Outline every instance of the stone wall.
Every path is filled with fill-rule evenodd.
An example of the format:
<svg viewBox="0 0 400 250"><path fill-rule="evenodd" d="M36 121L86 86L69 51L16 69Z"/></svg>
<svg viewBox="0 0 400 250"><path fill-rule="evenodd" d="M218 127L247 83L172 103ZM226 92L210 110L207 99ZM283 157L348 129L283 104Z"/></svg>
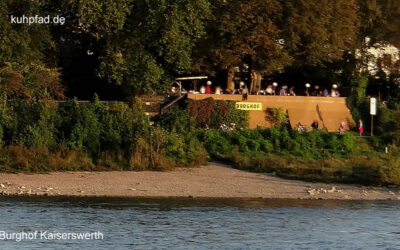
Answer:
<svg viewBox="0 0 400 250"><path fill-rule="evenodd" d="M249 128L264 127L270 127L271 125L266 118L267 114L266 112L267 108L273 108L282 107L288 114L291 126L295 127L299 122L303 125L310 126L314 119L318 120L321 128L325 126L329 132L337 132L341 121L345 121L348 126L354 126L355 124L352 118L350 111L346 105L346 98L334 97L318 97L296 96L279 96L249 95L247 101L250 102L261 102L263 106L263 111L250 111L249 118ZM189 94L188 99L199 100L211 97L217 100L223 100L242 101L242 95L225 95L203 94Z"/></svg>

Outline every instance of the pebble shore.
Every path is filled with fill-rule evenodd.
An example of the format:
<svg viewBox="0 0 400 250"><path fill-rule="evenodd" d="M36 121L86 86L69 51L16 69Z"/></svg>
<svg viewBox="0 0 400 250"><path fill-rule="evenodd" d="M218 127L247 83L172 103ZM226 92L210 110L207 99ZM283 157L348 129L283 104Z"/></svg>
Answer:
<svg viewBox="0 0 400 250"><path fill-rule="evenodd" d="M383 187L368 187L356 185L314 183L302 181L282 179L268 174L252 173L234 169L227 165L216 163L209 163L209 165L196 168L180 168L167 172L144 171L140 172L128 171L93 172L55 172L44 174L16 174L0 173L0 196L91 196L96 197L100 196L117 197L179 197L202 198L253 198L302 199L364 200L400 200L400 187L395 186Z"/></svg>

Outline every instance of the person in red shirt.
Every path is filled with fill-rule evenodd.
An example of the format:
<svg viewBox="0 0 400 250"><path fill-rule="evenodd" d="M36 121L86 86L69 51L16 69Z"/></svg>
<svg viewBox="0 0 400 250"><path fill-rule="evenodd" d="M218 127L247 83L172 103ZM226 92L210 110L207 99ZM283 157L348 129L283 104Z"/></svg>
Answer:
<svg viewBox="0 0 400 250"><path fill-rule="evenodd" d="M205 94L211 94L211 87L209 87L213 84L212 83L211 81L207 81L207 85L205 90Z"/></svg>
<svg viewBox="0 0 400 250"><path fill-rule="evenodd" d="M340 124L339 128L339 132L342 136L344 133L346 128L345 123L343 120Z"/></svg>

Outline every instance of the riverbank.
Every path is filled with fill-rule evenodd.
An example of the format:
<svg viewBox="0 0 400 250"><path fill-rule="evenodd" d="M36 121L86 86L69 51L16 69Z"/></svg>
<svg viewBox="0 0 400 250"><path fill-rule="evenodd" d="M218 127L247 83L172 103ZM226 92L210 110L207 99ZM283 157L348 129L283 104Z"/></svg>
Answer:
<svg viewBox="0 0 400 250"><path fill-rule="evenodd" d="M205 198L266 198L289 199L325 199L348 200L400 200L400 187L368 187L357 185L314 183L282 179L268 174L252 173L235 169L220 163L210 163L209 165L196 168L178 168L174 170L163 172L149 171L135 172L131 171L89 172L54 172L46 174L16 174L0 173L0 195L34 195L57 196L97 196L120 197L182 197Z"/></svg>

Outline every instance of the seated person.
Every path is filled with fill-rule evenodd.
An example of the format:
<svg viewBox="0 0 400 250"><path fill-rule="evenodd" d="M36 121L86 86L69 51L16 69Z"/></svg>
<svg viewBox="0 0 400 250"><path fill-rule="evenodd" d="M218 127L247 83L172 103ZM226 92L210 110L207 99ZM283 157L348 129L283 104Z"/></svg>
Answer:
<svg viewBox="0 0 400 250"><path fill-rule="evenodd" d="M318 121L316 120L314 120L311 125L312 128L314 129L318 129L319 125Z"/></svg>
<svg viewBox="0 0 400 250"><path fill-rule="evenodd" d="M273 95L273 90L272 85L268 85L265 91L267 95Z"/></svg>
<svg viewBox="0 0 400 250"><path fill-rule="evenodd" d="M291 87L289 90L289 96L296 96L296 95L294 91L294 87Z"/></svg>
<svg viewBox="0 0 400 250"><path fill-rule="evenodd" d="M281 97L282 96L287 96L287 87L285 84L281 89L279 93Z"/></svg>

